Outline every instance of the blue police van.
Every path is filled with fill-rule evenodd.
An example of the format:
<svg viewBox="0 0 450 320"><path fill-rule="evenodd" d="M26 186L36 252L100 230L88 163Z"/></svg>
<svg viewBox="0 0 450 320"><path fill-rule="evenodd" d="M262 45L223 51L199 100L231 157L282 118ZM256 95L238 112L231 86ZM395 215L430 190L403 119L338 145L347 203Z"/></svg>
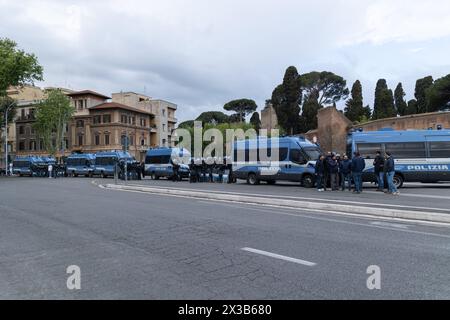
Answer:
<svg viewBox="0 0 450 320"><path fill-rule="evenodd" d="M88 177L92 177L94 172L95 166L95 154L73 154L66 158L66 175L76 177L80 175Z"/></svg>
<svg viewBox="0 0 450 320"><path fill-rule="evenodd" d="M54 158L49 157L27 156L22 157L16 157L13 162L13 174L21 176L43 176L48 175L48 165L50 164L54 165L56 162Z"/></svg>
<svg viewBox="0 0 450 320"><path fill-rule="evenodd" d="M256 185L263 181L269 184L274 184L278 181L283 181L300 182L303 187L310 188L314 187L315 181L315 162L320 157L321 153L319 146L301 137L292 137L272 138L260 137L253 140L236 141L233 146L233 177L237 179L247 180L247 184Z"/></svg>
<svg viewBox="0 0 450 320"><path fill-rule="evenodd" d="M120 151L113 151L109 152L101 152L95 154L95 162L94 175L98 175L106 179L109 176L114 176L115 169L115 165L119 163L120 160L124 160L129 161L134 159L128 152Z"/></svg>
<svg viewBox="0 0 450 320"><path fill-rule="evenodd" d="M357 150L366 161L366 168L363 174L363 181L370 182L376 182L374 171L373 161L377 151L383 153L390 152L395 160L395 170L394 183L397 188L401 188L405 182L412 182L433 183L443 181L450 181L450 130L426 130L396 131L388 128L378 131L369 132L357 131L349 134L348 141L347 151L350 156Z"/></svg>
<svg viewBox="0 0 450 320"><path fill-rule="evenodd" d="M148 150L146 155L145 162L145 175L151 177L151 179L156 180L162 177L168 178L173 176L173 162L179 163L179 175L183 178L188 178L190 173L189 166L189 160L191 156L190 152L186 149L174 148L157 148Z"/></svg>

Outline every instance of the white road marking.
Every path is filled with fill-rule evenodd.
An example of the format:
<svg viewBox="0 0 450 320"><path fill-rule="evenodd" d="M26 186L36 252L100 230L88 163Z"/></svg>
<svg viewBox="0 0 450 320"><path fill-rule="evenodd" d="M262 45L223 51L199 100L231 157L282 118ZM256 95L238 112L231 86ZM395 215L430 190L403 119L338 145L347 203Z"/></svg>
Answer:
<svg viewBox="0 0 450 320"><path fill-rule="evenodd" d="M443 196L433 195L421 194L417 194L401 193L400 196L403 197L410 197L421 198L440 199L449 200L450 196ZM366 191L366 193L375 194L380 194L379 192L371 191ZM402 191L400 188L400 192Z"/></svg>
<svg viewBox="0 0 450 320"><path fill-rule="evenodd" d="M397 224L384 222L371 222L372 225L380 226L384 226L397 228L404 229L408 229L409 226L401 224Z"/></svg>
<svg viewBox="0 0 450 320"><path fill-rule="evenodd" d="M294 258L277 254L269 252L251 248L245 247L247 248L241 248L241 250L261 255L274 258L277 259L295 263L311 267L316 266L316 263L311 262L304 260Z"/></svg>

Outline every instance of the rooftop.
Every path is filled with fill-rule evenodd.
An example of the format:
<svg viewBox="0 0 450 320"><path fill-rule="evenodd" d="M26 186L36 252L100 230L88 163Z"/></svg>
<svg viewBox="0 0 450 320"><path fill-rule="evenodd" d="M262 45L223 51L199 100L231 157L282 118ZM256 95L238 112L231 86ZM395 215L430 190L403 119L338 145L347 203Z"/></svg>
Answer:
<svg viewBox="0 0 450 320"><path fill-rule="evenodd" d="M91 95L99 97L106 99L111 99L111 97L106 96L102 94L98 93L94 91L88 90L81 90L83 91L78 91L68 94L68 96L73 97L83 95Z"/></svg>
<svg viewBox="0 0 450 320"><path fill-rule="evenodd" d="M94 110L113 109L121 109L135 112L143 114L153 115L152 113L136 108L132 107L122 104L114 102L105 102L107 103L103 103L90 108L88 109L90 110Z"/></svg>

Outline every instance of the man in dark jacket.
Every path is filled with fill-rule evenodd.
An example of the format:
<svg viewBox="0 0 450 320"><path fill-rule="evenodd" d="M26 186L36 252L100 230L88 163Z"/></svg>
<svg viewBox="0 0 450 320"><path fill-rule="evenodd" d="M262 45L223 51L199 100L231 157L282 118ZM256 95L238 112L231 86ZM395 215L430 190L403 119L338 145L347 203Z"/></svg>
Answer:
<svg viewBox="0 0 450 320"><path fill-rule="evenodd" d="M342 178L341 183L342 192L343 191L345 191L345 187L346 181L348 184L348 190L351 191L352 182L351 173L351 161L346 154L343 159L340 163L340 173Z"/></svg>
<svg viewBox="0 0 450 320"><path fill-rule="evenodd" d="M325 191L324 186L324 176L325 170L324 161L325 157L324 156L320 156L318 160L317 159L315 167L316 181L317 189L320 193L321 192Z"/></svg>
<svg viewBox="0 0 450 320"><path fill-rule="evenodd" d="M338 170L339 168L336 156L332 156L332 157L327 159L327 169L330 181L330 186L332 191L338 191Z"/></svg>
<svg viewBox="0 0 450 320"><path fill-rule="evenodd" d="M377 191L381 191L382 192L384 188L384 159L382 156L380 151L378 151L377 150L375 159L373 163L374 167L374 172L376 176L377 180L377 184L378 186Z"/></svg>
<svg viewBox="0 0 450 320"><path fill-rule="evenodd" d="M352 173L355 185L355 193L360 194L362 191L362 173L365 168L365 162L363 158L361 157L359 152L355 152L354 156L351 163Z"/></svg>
<svg viewBox="0 0 450 320"><path fill-rule="evenodd" d="M393 179L395 175L395 161L390 152L386 152L385 169L388 185L388 194L396 195L400 194L397 189L393 181Z"/></svg>

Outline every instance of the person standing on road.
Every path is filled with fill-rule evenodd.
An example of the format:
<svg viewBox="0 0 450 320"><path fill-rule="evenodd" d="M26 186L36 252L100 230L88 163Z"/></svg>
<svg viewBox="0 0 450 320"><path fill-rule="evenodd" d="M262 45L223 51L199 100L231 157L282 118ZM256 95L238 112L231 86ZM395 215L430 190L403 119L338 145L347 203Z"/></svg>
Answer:
<svg viewBox="0 0 450 320"><path fill-rule="evenodd" d="M323 160L324 170L324 181L323 185L324 187L324 191L326 191L329 184L329 179L328 164L328 160L332 158L333 155L332 152L328 152L326 158L325 156Z"/></svg>
<svg viewBox="0 0 450 320"><path fill-rule="evenodd" d="M13 163L11 163L13 162L9 163L9 175L12 176L13 176ZM5 168L5 173L7 177L8 175L7 168Z"/></svg>
<svg viewBox="0 0 450 320"><path fill-rule="evenodd" d="M171 159L173 173L172 176L172 181L175 182L179 181L179 171L180 165L179 165L177 160L175 160L175 161Z"/></svg>
<svg viewBox="0 0 450 320"><path fill-rule="evenodd" d="M338 170L339 168L336 156L332 156L332 157L327 159L327 171L329 176L330 182L330 187L332 191L338 191Z"/></svg>
<svg viewBox="0 0 450 320"><path fill-rule="evenodd" d="M315 167L316 183L318 192L323 192L325 191L324 186L324 175L325 171L324 160L325 158L322 154L317 161Z"/></svg>
<svg viewBox="0 0 450 320"><path fill-rule="evenodd" d="M365 167L365 162L363 158L361 156L359 152L355 152L351 165L352 173L355 185L355 188L354 193L360 194L362 191L362 173Z"/></svg>
<svg viewBox="0 0 450 320"><path fill-rule="evenodd" d="M387 179L388 185L388 189L387 194L398 195L400 194L397 189L393 181L395 173L395 161L390 152L386 152L385 170L386 172Z"/></svg>
<svg viewBox="0 0 450 320"><path fill-rule="evenodd" d="M339 169L341 176L341 185L342 191L345 191L346 183L347 181L348 185L348 190L351 191L352 184L351 171L351 161L346 154L343 159L340 163L340 171Z"/></svg>
<svg viewBox="0 0 450 320"><path fill-rule="evenodd" d="M378 187L376 191L381 192L383 192L384 186L384 159L382 156L380 151L378 151L377 150L375 159L373 163L374 167L374 172L376 176L377 180L377 185Z"/></svg>

